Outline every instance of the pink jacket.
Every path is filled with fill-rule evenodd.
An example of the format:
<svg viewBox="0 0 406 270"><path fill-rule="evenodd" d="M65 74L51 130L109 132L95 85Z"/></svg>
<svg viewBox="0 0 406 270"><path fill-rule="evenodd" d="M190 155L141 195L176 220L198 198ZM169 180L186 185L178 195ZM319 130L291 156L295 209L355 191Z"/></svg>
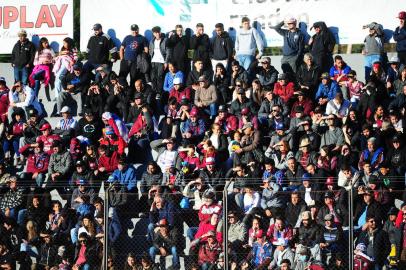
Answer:
<svg viewBox="0 0 406 270"><path fill-rule="evenodd" d="M40 71L43 70L45 71L44 80L43 82L45 86L49 86L48 85L50 81L50 68L48 65L44 65L40 64L35 66L34 66L33 70L29 78L30 83L31 87L34 87L35 83L34 75Z"/></svg>

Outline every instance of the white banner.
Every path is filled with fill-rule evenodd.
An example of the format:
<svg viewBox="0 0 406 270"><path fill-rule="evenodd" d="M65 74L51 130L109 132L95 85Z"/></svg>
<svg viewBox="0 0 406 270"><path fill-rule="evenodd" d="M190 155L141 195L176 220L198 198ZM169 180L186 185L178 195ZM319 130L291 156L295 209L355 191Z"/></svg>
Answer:
<svg viewBox="0 0 406 270"><path fill-rule="evenodd" d="M211 34L217 22L222 22L233 37L240 26L242 16L248 16L263 36L267 46L281 46L283 41L281 37L271 27L283 20L290 17L294 17L298 20L301 30L309 36L313 34L310 30L311 25L317 21L324 21L336 36L338 43L347 44L363 43L364 37L368 34L368 30L363 30L362 26L374 21L383 24L388 40L398 23L396 16L405 2L401 0L263 0L139 0L135 1L127 0L104 1L96 0L81 1L81 50L86 51L87 42L92 32L92 26L96 23L101 23L105 32L111 36L118 46L123 38L130 33L130 25L135 23L139 25L141 33L150 39L151 35L150 29L158 24L164 32L172 31L177 23L194 30L196 23L200 22L205 25L205 31Z"/></svg>
<svg viewBox="0 0 406 270"><path fill-rule="evenodd" d="M73 0L43 0L39 1L25 0L2 0L0 3L0 41L1 39L0 53L10 54L14 45L18 39L17 34L21 28L26 30L30 40L37 44L40 37L47 37L52 47L58 51L63 39L68 36L73 37Z"/></svg>

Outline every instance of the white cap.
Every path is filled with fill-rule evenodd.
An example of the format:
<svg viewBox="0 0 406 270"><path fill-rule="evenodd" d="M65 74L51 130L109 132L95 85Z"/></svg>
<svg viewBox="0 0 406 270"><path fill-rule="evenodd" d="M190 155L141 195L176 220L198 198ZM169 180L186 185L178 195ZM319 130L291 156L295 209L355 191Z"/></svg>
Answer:
<svg viewBox="0 0 406 270"><path fill-rule="evenodd" d="M182 78L178 77L175 77L173 81L174 86L175 85L182 84Z"/></svg>
<svg viewBox="0 0 406 270"><path fill-rule="evenodd" d="M285 19L285 23L295 23L295 25L297 21L296 18L292 17Z"/></svg>
<svg viewBox="0 0 406 270"><path fill-rule="evenodd" d="M63 113L70 113L70 108L68 106L64 106L61 110L60 112Z"/></svg>

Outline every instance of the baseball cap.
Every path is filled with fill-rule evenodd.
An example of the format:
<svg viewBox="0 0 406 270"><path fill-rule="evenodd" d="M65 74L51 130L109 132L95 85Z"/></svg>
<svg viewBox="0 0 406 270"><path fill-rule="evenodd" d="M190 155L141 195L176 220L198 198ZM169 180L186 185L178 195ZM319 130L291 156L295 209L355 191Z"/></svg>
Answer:
<svg viewBox="0 0 406 270"><path fill-rule="evenodd" d="M266 56L267 57L262 57L261 62L262 63L266 63L264 62L269 63L271 62L271 58Z"/></svg>
<svg viewBox="0 0 406 270"><path fill-rule="evenodd" d="M285 23L296 23L297 22L296 18L292 17L291 17L287 19L286 18Z"/></svg>
<svg viewBox="0 0 406 270"><path fill-rule="evenodd" d="M220 105L218 111L219 112L227 112L227 107L224 105Z"/></svg>
<svg viewBox="0 0 406 270"><path fill-rule="evenodd" d="M84 167L85 165L84 161L80 160L77 160L75 164L76 167Z"/></svg>
<svg viewBox="0 0 406 270"><path fill-rule="evenodd" d="M241 110L241 115L248 115L250 111L249 108L246 107Z"/></svg>
<svg viewBox="0 0 406 270"><path fill-rule="evenodd" d="M28 111L29 117L37 116L38 115L38 111L34 108L33 108Z"/></svg>
<svg viewBox="0 0 406 270"><path fill-rule="evenodd" d="M0 82L2 82L6 83L6 81L5 77L0 77Z"/></svg>
<svg viewBox="0 0 406 270"><path fill-rule="evenodd" d="M141 99L142 98L142 94L140 92L136 92L134 95L134 99Z"/></svg>
<svg viewBox="0 0 406 270"><path fill-rule="evenodd" d="M73 70L82 70L83 66L84 65L80 62L76 62L73 66Z"/></svg>
<svg viewBox="0 0 406 270"><path fill-rule="evenodd" d="M111 126L107 126L105 129L105 134L108 135L113 135L114 133L114 131L112 127Z"/></svg>
<svg viewBox="0 0 406 270"><path fill-rule="evenodd" d="M100 30L102 27L103 26L99 23L95 23L97 24L94 24L92 30Z"/></svg>
<svg viewBox="0 0 406 270"><path fill-rule="evenodd" d="M205 75L203 75L199 77L198 82L203 82L207 81L207 79Z"/></svg>
<svg viewBox="0 0 406 270"><path fill-rule="evenodd" d="M311 175L308 173L304 173L302 176L302 181L310 181L311 179Z"/></svg>
<svg viewBox="0 0 406 270"><path fill-rule="evenodd" d="M192 116L197 116L198 114L198 112L196 108L194 108L190 111L189 115Z"/></svg>
<svg viewBox="0 0 406 270"><path fill-rule="evenodd" d="M26 30L22 29L18 32L18 36L20 37L21 36L27 36L27 34Z"/></svg>
<svg viewBox="0 0 406 270"><path fill-rule="evenodd" d="M324 198L328 198L333 199L334 197L334 193L331 191L327 191L326 193L325 191Z"/></svg>
<svg viewBox="0 0 406 270"><path fill-rule="evenodd" d="M397 17L397 18L401 19L405 19L406 17L406 12L405 11L401 11L401 13L400 11Z"/></svg>
<svg viewBox="0 0 406 270"><path fill-rule="evenodd" d="M76 182L77 185L86 185L87 184L87 180L85 179L78 179Z"/></svg>
<svg viewBox="0 0 406 270"><path fill-rule="evenodd" d="M279 74L278 75L278 80L286 80L287 79L287 75L285 73L281 73Z"/></svg>
<svg viewBox="0 0 406 270"><path fill-rule="evenodd" d="M68 106L64 106L61 110L60 112L63 113L70 113L70 108Z"/></svg>
<svg viewBox="0 0 406 270"><path fill-rule="evenodd" d="M41 126L40 131L44 131L52 128L50 124L49 123L45 123Z"/></svg>
<svg viewBox="0 0 406 270"><path fill-rule="evenodd" d="M183 83L182 80L183 79L179 77L175 77L173 81L174 86L175 85L178 85Z"/></svg>
<svg viewBox="0 0 406 270"><path fill-rule="evenodd" d="M334 218L332 214L327 214L324 216L324 220L327 221L332 221Z"/></svg>
<svg viewBox="0 0 406 270"><path fill-rule="evenodd" d="M322 72L321 79L326 79L330 78L329 73L325 72L323 74Z"/></svg>
<svg viewBox="0 0 406 270"><path fill-rule="evenodd" d="M139 29L138 25L136 24L132 24L131 27L131 31L138 31Z"/></svg>
<svg viewBox="0 0 406 270"><path fill-rule="evenodd" d="M252 128L253 127L252 123L248 122L243 125L242 130L244 130L248 128Z"/></svg>
<svg viewBox="0 0 406 270"><path fill-rule="evenodd" d="M275 127L276 130L284 130L284 128L285 128L283 123L277 123Z"/></svg>
<svg viewBox="0 0 406 270"><path fill-rule="evenodd" d="M212 157L207 157L205 161L206 161L206 165L215 165L215 159Z"/></svg>

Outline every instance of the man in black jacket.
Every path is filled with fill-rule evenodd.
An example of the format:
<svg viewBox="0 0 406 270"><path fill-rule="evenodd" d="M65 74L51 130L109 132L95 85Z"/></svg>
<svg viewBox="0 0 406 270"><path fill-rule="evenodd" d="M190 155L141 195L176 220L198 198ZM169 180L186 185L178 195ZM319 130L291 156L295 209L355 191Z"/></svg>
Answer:
<svg viewBox="0 0 406 270"><path fill-rule="evenodd" d="M99 139L101 138L102 132L103 123L101 121L90 109L85 109L84 116L84 117L79 120L77 125L76 127L75 136L83 136L89 139L92 144L97 144Z"/></svg>
<svg viewBox="0 0 406 270"><path fill-rule="evenodd" d="M197 59L202 60L203 64L204 70L210 70L211 68L211 64L209 56L210 48L210 40L207 34L204 33L204 27L202 23L198 23L196 26L196 30L195 35L192 36L190 42L190 49L194 49L192 61L196 61Z"/></svg>
<svg viewBox="0 0 406 270"><path fill-rule="evenodd" d="M27 86L30 69L32 67L35 55L35 47L32 42L27 39L27 32L23 29L18 32L19 39L14 46L12 51L11 60L11 64L14 69L14 76L15 82L20 81Z"/></svg>
<svg viewBox="0 0 406 270"><path fill-rule="evenodd" d="M103 64L108 64L109 68L113 65L109 60L109 56L111 53L111 61L114 62L118 59L118 54L117 49L113 41L107 34L103 32L101 24L97 23L93 26L94 34L89 40L87 47L88 56L88 60L84 66L84 70L91 71L96 68Z"/></svg>
<svg viewBox="0 0 406 270"><path fill-rule="evenodd" d="M190 62L188 58L188 53L190 41L188 37L184 34L183 25L176 25L175 30L170 32L168 36L168 40L167 45L170 49L171 53L170 59L168 59L169 62L173 62L178 69L184 73L184 77L186 78L190 70Z"/></svg>
<svg viewBox="0 0 406 270"><path fill-rule="evenodd" d="M75 104L77 109L77 113L80 117L82 114L83 102L83 97L86 97L86 93L91 81L91 73L85 71L81 62L77 62L73 67L73 73L68 73L64 76L61 79L63 90L59 95L57 99L57 114L59 114L63 106L73 107Z"/></svg>
<svg viewBox="0 0 406 270"><path fill-rule="evenodd" d="M370 215L368 214L366 219L367 221L366 226L366 230L362 232L358 238L357 244L359 243L363 243L367 246L366 255L370 256L370 257L374 258L374 262L375 268L373 269L381 269L385 263L386 259L390 252L391 248L388 233L381 229L380 224L381 220L374 215Z"/></svg>
<svg viewBox="0 0 406 270"><path fill-rule="evenodd" d="M217 23L215 26L215 30L216 34L210 41L210 53L211 63L213 68L213 72L216 73L215 68L218 63L222 63L225 69L227 70L228 65L233 56L233 52L234 46L232 41L228 33L229 32L224 31L224 25L221 23Z"/></svg>

